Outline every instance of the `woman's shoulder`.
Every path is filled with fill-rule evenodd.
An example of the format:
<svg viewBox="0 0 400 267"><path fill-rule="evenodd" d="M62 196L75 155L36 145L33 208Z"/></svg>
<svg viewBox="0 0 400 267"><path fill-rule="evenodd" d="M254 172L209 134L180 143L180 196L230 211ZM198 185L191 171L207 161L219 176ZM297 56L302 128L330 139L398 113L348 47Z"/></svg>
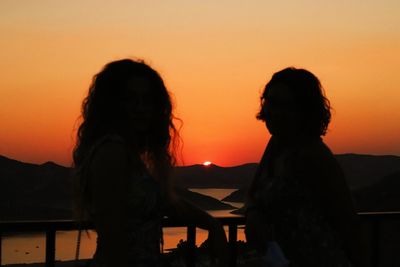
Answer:
<svg viewBox="0 0 400 267"><path fill-rule="evenodd" d="M315 140L311 142L309 142L300 146L297 152L301 159L302 158L312 160L334 159L334 156L332 152L328 146L320 139L318 140Z"/></svg>
<svg viewBox="0 0 400 267"><path fill-rule="evenodd" d="M302 146L298 149L296 159L296 164L299 169L306 169L310 172L310 168L316 170L314 171L321 170L327 171L335 169L341 169L334 155L327 145L321 140L318 140Z"/></svg>
<svg viewBox="0 0 400 267"><path fill-rule="evenodd" d="M302 177L301 181L305 181L319 196L319 192L330 192L338 188L342 188L345 181L343 170L328 146L321 141L319 142L311 144L301 150L295 162L295 173L298 177Z"/></svg>
<svg viewBox="0 0 400 267"><path fill-rule="evenodd" d="M119 165L127 161L128 155L128 150L125 142L123 138L117 135L105 135L97 140L94 144L91 150L90 157L91 167L96 169L115 164Z"/></svg>

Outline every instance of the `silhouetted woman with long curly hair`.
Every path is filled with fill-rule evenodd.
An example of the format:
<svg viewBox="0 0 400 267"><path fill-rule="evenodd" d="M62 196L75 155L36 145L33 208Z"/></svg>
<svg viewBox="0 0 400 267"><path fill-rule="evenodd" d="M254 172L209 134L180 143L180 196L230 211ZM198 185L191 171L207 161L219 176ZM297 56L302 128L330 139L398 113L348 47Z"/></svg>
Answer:
<svg viewBox="0 0 400 267"><path fill-rule="evenodd" d="M175 162L174 153L176 148L177 132L173 122L172 105L170 96L159 74L143 62L129 59L110 62L94 77L87 96L82 103L82 122L78 130L76 144L73 156L77 180L77 199L78 215L80 219L89 219L93 221L98 235L97 246L93 261L93 266L161 266L160 245L162 238L161 220L165 214L209 230L211 242L221 260L221 265L225 264L227 251L225 234L219 223L204 212L175 195L170 173Z"/></svg>
<svg viewBox="0 0 400 267"><path fill-rule="evenodd" d="M257 118L265 123L271 137L260 163L258 170L248 193L246 233L247 240L262 254L267 253L268 244L278 244L292 267L348 267L351 262L354 266L361 267L370 266L363 236L360 229L360 224L355 212L343 172L332 153L321 138L326 133L331 117L329 100L325 97L319 79L310 72L304 69L286 68L274 74L266 86L261 98L261 106ZM268 243L270 240L277 243Z"/></svg>

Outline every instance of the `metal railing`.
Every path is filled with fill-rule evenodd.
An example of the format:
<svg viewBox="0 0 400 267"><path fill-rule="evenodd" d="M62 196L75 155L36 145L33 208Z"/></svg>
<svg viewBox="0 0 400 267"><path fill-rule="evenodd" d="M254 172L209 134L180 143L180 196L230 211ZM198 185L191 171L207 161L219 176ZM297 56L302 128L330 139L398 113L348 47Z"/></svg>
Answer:
<svg viewBox="0 0 400 267"><path fill-rule="evenodd" d="M380 246L382 222L393 221L400 221L400 211L394 211L392 212L359 212L358 215L365 221L369 222L371 225L371 246L372 252L371 257L372 267L379 267L381 262L381 246Z"/></svg>
<svg viewBox="0 0 400 267"><path fill-rule="evenodd" d="M79 225L75 221L69 220L54 220L52 221L26 221L0 222L0 266L2 266L2 257L1 253L2 249L2 234L13 232L46 232L46 256L45 267L55 267L56 235L56 231L63 231L83 229L93 229L93 225L89 222ZM381 253L380 248L381 226L384 221L400 221L400 212L395 212L361 212L357 214L365 221L371 223L371 234L372 254L371 256L372 266L379 267ZM228 240L231 252L230 266L236 266L237 258L237 235L238 225L245 225L245 218L240 216L233 217L217 217L221 224L228 227ZM196 227L192 225L187 225L165 218L163 222L163 227L187 227L187 242L189 250L186 256L186 263L188 267L194 267L196 262L195 255L196 231Z"/></svg>
<svg viewBox="0 0 400 267"><path fill-rule="evenodd" d="M16 232L44 232L46 237L45 245L46 249L45 258L45 267L55 267L56 237L56 231L65 231L93 229L93 223L87 222L78 225L76 221L70 220L48 220L46 221L12 221L0 222L0 266L2 266L2 257L1 253L2 249L2 234ZM245 225L245 218L240 216L236 216L234 217L217 217L217 218L223 226L228 226L228 240L231 251L230 266L236 266L237 255L236 251L237 233L238 225ZM195 267L196 227L193 225L189 225L174 221L165 217L162 223L163 228L168 227L186 227L188 251L186 258L186 265L189 267Z"/></svg>

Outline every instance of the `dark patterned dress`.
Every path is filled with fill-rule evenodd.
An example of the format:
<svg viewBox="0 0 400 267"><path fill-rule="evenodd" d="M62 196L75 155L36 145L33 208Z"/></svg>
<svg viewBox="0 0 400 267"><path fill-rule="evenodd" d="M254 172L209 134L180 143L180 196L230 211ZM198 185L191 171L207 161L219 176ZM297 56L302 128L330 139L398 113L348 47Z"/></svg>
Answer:
<svg viewBox="0 0 400 267"><path fill-rule="evenodd" d="M294 157L288 157L282 161L284 162L283 167L284 171L277 175L271 175L270 172L266 171L261 164L255 182L256 191L252 200L252 205L256 205L259 208L268 231L272 237L280 246L286 257L290 262L290 266L299 267L347 267L351 266L339 240L334 230L329 222L328 217L321 204L313 198L311 190L302 177L298 176L293 168L293 163L296 159L294 153Z"/></svg>

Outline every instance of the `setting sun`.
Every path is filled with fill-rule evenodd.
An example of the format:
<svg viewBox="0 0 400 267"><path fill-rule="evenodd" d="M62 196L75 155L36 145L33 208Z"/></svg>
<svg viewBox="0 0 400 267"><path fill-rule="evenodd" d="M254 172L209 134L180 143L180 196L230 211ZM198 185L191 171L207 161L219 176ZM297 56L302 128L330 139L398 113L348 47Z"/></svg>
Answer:
<svg viewBox="0 0 400 267"><path fill-rule="evenodd" d="M180 134L183 146L177 156L177 165L205 165L204 158L211 157L218 166L232 166L259 161L270 136L264 124L255 119L260 103L260 93L274 73L289 66L308 69L320 79L334 110L328 133L324 139L335 154L350 153L400 155L400 111L398 104L400 97L398 72L400 49L400 1L356 1L331 1L328 6L322 1L119 1L102 1L95 13L91 12L94 1L59 1L43 0L39 5L37 1L0 1L0 29L2 39L0 43L0 114L2 125L0 132L0 154L26 162L37 163L52 161L67 166L71 165L77 125L83 99L86 95L93 76L108 62L124 58L142 59L160 73L174 100L174 113L183 122ZM131 10L140 15L132 16Z"/></svg>
<svg viewBox="0 0 400 267"><path fill-rule="evenodd" d="M210 166L212 163L213 162L207 161L206 161L202 164L205 166Z"/></svg>

